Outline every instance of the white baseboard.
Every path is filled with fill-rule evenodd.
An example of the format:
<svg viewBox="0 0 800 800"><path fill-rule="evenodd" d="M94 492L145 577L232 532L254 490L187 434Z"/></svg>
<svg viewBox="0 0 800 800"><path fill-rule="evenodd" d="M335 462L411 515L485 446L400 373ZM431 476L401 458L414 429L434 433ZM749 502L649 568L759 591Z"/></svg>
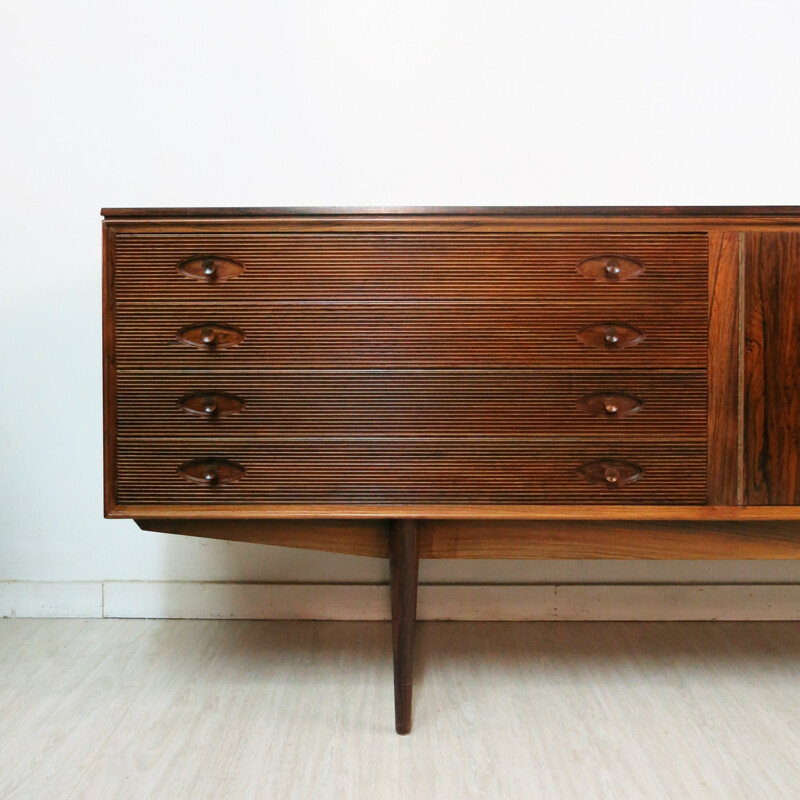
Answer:
<svg viewBox="0 0 800 800"><path fill-rule="evenodd" d="M388 620L390 612L388 586L347 584L284 584L116 581L102 582L12 582L0 582L0 616L32 617L234 619ZM800 620L800 584L720 584L698 585L666 584L628 585L459 585L441 584L419 586L418 616L420 620L477 620L515 621L624 620L635 621L688 620Z"/></svg>
<svg viewBox="0 0 800 800"><path fill-rule="evenodd" d="M103 617L103 586L101 582L45 582L23 581L0 581L0 617L23 617L86 618Z"/></svg>

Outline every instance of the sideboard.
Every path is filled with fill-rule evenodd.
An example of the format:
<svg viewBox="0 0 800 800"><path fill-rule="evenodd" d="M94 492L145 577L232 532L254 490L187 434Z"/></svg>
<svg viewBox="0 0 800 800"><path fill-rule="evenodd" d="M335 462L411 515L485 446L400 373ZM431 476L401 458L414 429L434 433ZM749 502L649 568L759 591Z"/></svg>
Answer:
<svg viewBox="0 0 800 800"><path fill-rule="evenodd" d="M410 731L413 642L419 558L799 558L800 512L800 207L571 208L490 207L484 208L209 208L104 210L104 300L105 516L133 519L146 530L383 557L390 560L396 730Z"/></svg>

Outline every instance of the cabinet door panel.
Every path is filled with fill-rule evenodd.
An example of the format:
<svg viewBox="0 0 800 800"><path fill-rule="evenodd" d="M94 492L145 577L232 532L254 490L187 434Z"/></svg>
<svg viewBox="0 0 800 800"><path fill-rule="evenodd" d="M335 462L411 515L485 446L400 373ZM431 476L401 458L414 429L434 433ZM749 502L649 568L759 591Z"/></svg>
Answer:
<svg viewBox="0 0 800 800"><path fill-rule="evenodd" d="M756 505L800 505L800 233L781 232L748 233L746 241L745 320L745 469L746 503Z"/></svg>

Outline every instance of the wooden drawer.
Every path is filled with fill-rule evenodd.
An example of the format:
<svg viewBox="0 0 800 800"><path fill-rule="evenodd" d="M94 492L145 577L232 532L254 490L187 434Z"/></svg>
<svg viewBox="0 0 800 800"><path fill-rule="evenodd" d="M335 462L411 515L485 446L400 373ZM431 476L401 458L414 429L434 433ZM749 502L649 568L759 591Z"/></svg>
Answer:
<svg viewBox="0 0 800 800"><path fill-rule="evenodd" d="M521 442L510 441L442 442L402 440L316 441L259 440L203 442L126 439L118 443L118 494L120 503L184 503L204 505L239 503L573 503L627 504L704 503L706 495L705 466L706 452L703 443ZM221 480L236 479L233 483L207 483L202 479L207 470ZM625 483L638 470L642 475L637 481Z"/></svg>
<svg viewBox="0 0 800 800"><path fill-rule="evenodd" d="M457 299L562 301L575 298L611 301L634 299L640 302L677 303L705 300L708 248L706 234L502 233L269 233L265 232L145 233L121 231L114 235L115 290L119 301L158 301L387 300ZM600 263L584 263L597 257Z"/></svg>
<svg viewBox="0 0 800 800"><path fill-rule="evenodd" d="M118 304L116 323L116 360L118 368L243 369L332 369L553 367L568 368L703 368L707 361L707 309L705 300L678 305L593 302L551 304L539 303L310 303L167 305ZM209 345L202 343L207 331L214 341Z"/></svg>
<svg viewBox="0 0 800 800"><path fill-rule="evenodd" d="M625 370L613 372L488 371L478 372L404 370L391 372L356 371L318 372L199 373L121 372L117 379L118 432L121 437L241 438L248 437L493 437L583 437L622 440L657 440L704 439L706 435L707 381L704 370L678 372Z"/></svg>

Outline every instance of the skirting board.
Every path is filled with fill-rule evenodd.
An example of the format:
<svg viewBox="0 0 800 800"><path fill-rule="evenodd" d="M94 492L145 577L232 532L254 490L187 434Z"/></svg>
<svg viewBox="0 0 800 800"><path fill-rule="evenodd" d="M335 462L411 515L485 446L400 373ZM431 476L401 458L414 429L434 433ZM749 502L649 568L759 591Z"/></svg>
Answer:
<svg viewBox="0 0 800 800"><path fill-rule="evenodd" d="M0 616L35 617L226 619L389 620L389 587L385 585L333 584L286 584L116 581L104 582L9 582L0 582ZM800 584L770 584L462 585L439 584L419 586L418 619L422 620L549 621L800 620Z"/></svg>

